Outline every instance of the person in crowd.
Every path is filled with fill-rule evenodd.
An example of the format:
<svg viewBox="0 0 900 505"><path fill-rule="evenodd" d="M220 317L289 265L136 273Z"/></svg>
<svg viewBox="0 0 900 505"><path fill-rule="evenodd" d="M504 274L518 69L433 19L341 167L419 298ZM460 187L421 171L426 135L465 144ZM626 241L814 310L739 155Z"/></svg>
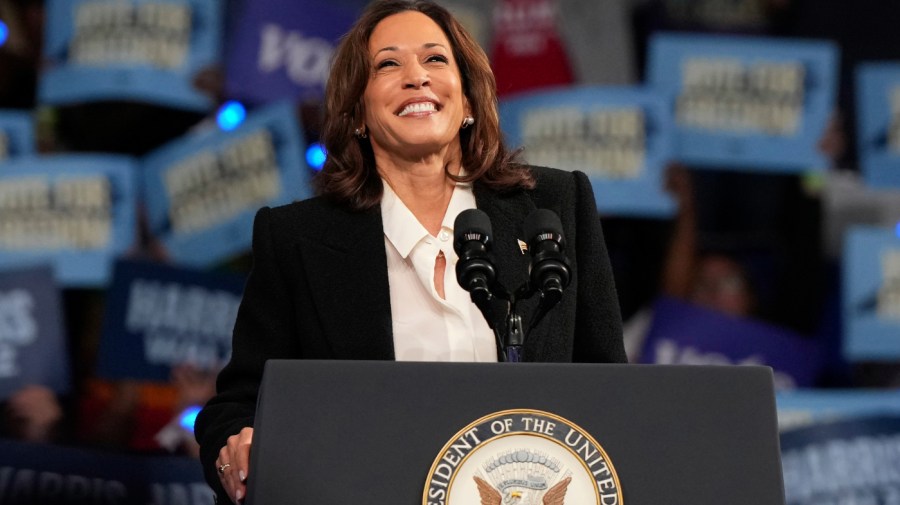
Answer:
<svg viewBox="0 0 900 505"><path fill-rule="evenodd" d="M682 165L673 162L666 170L666 187L677 203L678 210L672 225L672 233L666 254L663 259L659 291L661 295L682 300L736 317L751 317L757 312L757 297L750 276L735 255L720 251L704 251L699 245L698 229L691 170ZM652 308L646 305L626 320L624 327L624 340L630 361L638 361L654 315Z"/></svg>
<svg viewBox="0 0 900 505"><path fill-rule="evenodd" d="M232 358L217 378L217 394L197 417L196 429L205 475L221 502L244 500L256 401L264 363L269 359L345 359L443 361L498 361L493 332L454 276L453 221L463 209L479 208L489 215L493 226L493 255L501 284L513 290L527 281L529 258L519 245L523 220L538 207L560 215L573 277L559 304L533 330L523 346L526 361L565 362L625 362L619 307L591 185L585 175L518 164L501 139L494 78L483 50L445 9L429 1L381 0L370 4L337 48L326 90L326 116L322 137L329 158L317 180L318 197L257 213L253 233L253 263L234 328Z"/></svg>
<svg viewBox="0 0 900 505"><path fill-rule="evenodd" d="M0 425L0 437L5 437L27 442L42 443L48 443L57 441L61 435L64 413L60 400L54 391L45 386L37 384L29 384L14 392L4 403L2 421Z"/></svg>

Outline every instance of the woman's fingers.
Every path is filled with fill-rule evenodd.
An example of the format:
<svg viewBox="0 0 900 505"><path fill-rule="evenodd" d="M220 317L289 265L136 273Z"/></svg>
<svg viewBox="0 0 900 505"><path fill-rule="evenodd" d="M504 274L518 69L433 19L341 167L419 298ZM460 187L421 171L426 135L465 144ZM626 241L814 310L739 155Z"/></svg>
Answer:
<svg viewBox="0 0 900 505"><path fill-rule="evenodd" d="M246 481L249 474L249 459L252 442L253 428L246 427L239 434L229 437L226 445L220 451L219 457L216 463L220 480L229 496L234 503L239 503L246 497Z"/></svg>

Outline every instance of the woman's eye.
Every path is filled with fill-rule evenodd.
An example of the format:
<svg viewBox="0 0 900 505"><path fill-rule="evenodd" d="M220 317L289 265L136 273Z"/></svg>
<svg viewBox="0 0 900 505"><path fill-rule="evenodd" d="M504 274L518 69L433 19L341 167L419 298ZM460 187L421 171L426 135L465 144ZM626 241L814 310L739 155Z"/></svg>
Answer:
<svg viewBox="0 0 900 505"><path fill-rule="evenodd" d="M393 60L385 60L380 62L376 64L376 69L381 69L385 68L389 66L397 66L397 62Z"/></svg>
<svg viewBox="0 0 900 505"><path fill-rule="evenodd" d="M447 57L446 57L442 55L433 55L428 57L426 61L429 62L434 62L447 63L448 61Z"/></svg>

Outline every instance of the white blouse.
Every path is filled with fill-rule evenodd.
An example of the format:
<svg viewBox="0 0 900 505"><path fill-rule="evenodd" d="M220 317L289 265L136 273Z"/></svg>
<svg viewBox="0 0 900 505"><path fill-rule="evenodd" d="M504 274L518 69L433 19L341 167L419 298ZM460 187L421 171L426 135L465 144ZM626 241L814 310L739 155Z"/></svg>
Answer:
<svg viewBox="0 0 900 505"><path fill-rule="evenodd" d="M461 211L477 207L471 185L460 183L455 187L438 236L431 236L385 181L384 192L381 203L390 292L395 357L399 361L468 361L497 362L497 354L494 335L478 308L471 301L469 293L460 287L456 279L455 268L458 259L453 247L453 225L456 217ZM445 299L440 298L434 286L435 261L442 251L446 259L444 282Z"/></svg>

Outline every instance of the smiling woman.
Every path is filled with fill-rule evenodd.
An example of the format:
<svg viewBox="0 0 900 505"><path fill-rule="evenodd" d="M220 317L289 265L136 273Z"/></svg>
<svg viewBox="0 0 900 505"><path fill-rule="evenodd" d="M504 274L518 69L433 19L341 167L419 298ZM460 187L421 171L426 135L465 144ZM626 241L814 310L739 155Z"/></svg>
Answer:
<svg viewBox="0 0 900 505"><path fill-rule="evenodd" d="M338 46L326 90L326 114L322 137L328 157L316 180L318 197L273 209L260 209L254 224L254 262L234 328L232 359L218 377L218 392L197 418L196 431L207 478L224 504L226 498L238 502L245 497L257 393L267 359L348 359L430 361L498 361L494 333L470 297L456 282L453 230L456 217L466 209L482 209L493 223L495 263L504 286L519 286L527 283L529 263L519 246L524 218L540 207L559 215L571 265L571 282L558 305L529 334L524 346L525 361L625 362L620 315L594 197L586 175L518 164L503 142L499 123L495 80L483 50L444 8L425 0L375 0Z"/></svg>

